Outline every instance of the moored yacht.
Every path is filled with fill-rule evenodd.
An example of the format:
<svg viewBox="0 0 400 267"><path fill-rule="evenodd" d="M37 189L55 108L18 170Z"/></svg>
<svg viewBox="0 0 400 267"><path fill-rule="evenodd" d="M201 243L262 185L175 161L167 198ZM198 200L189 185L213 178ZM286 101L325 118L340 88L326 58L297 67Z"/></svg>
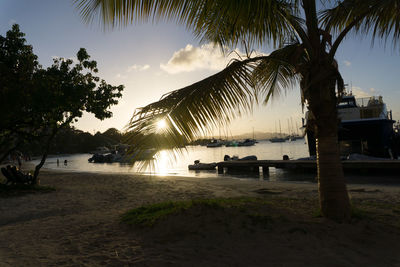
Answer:
<svg viewBox="0 0 400 267"><path fill-rule="evenodd" d="M351 93L343 96L337 107L338 111L338 115L340 122L338 133L338 137L341 155L347 155L354 153L363 154L375 157L392 158L396 149L393 143L394 136L393 123L391 111L388 111L386 105L383 101L382 96L373 96L365 98L356 98ZM316 145L314 134L311 129L307 129L306 132L310 156L316 155ZM309 113L306 111L306 122Z"/></svg>

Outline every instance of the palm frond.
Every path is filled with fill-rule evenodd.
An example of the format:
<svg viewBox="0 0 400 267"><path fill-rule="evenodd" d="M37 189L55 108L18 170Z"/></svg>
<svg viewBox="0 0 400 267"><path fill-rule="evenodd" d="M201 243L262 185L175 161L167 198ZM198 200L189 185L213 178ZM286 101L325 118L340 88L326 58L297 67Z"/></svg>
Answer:
<svg viewBox="0 0 400 267"><path fill-rule="evenodd" d="M295 44L288 45L280 49L276 50L268 56L261 60L254 71L254 79L257 83L257 95L265 94L265 98L264 103L267 103L270 99L280 95L283 92L296 87L301 78L301 68L307 61L305 49L298 43L293 43Z"/></svg>
<svg viewBox="0 0 400 267"><path fill-rule="evenodd" d="M346 0L341 2L334 8L326 10L319 15L323 25L329 30L331 30L339 34L346 34L350 30L357 34L367 35L368 33L372 33L372 41L374 41L377 37L386 41L392 40L394 46L396 46L400 38L400 0Z"/></svg>
<svg viewBox="0 0 400 267"><path fill-rule="evenodd" d="M242 1L220 0L176 0L172 1L150 0L75 0L74 3L84 20L89 23L97 20L105 27L112 27L125 26L136 22L151 21L156 22L160 20L172 20L184 25L203 41L218 43L222 45L234 45L245 39L250 45L257 44L271 43L277 46L296 35L296 31L302 31L301 26L302 21L297 16L299 12L299 0L252 0Z"/></svg>
<svg viewBox="0 0 400 267"><path fill-rule="evenodd" d="M169 148L179 148L201 136L210 133L210 126L214 128L222 126L228 123L242 112L251 112L253 105L256 101L252 72L258 62L265 57L261 56L240 61L236 60L220 72L203 80L178 90L176 90L164 96L158 101L136 110L126 130L131 133L128 141L136 149L141 150L151 148L158 150ZM157 129L157 121L164 120L168 126L162 129Z"/></svg>

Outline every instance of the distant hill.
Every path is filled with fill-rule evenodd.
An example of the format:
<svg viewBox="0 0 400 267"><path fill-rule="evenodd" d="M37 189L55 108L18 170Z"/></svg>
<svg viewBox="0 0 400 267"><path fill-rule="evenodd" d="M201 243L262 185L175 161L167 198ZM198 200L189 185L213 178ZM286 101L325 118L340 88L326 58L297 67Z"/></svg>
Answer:
<svg viewBox="0 0 400 267"><path fill-rule="evenodd" d="M254 138L258 140L269 139L275 137L279 135L279 133L265 132L254 132ZM250 133L246 133L238 135L231 136L227 138L226 138L222 136L221 138L224 139L233 140L231 139L238 140L250 138L253 138L253 134L251 131ZM286 133L282 133L282 136L286 136L287 135ZM216 136L214 136L214 138L219 138Z"/></svg>
<svg viewBox="0 0 400 267"><path fill-rule="evenodd" d="M258 140L267 139L268 139L278 136L276 135L280 135L278 133L264 132L254 132L254 138ZM233 136L233 139L240 139L253 138L253 134L252 132L250 133L246 133L238 135ZM284 133L283 135L285 135ZM230 137L229 139L231 139Z"/></svg>

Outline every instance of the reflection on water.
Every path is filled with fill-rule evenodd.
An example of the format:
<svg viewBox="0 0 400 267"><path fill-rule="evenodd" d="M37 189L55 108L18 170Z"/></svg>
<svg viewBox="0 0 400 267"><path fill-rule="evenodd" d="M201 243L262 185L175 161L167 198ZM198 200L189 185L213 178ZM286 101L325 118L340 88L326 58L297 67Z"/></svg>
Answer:
<svg viewBox="0 0 400 267"><path fill-rule="evenodd" d="M167 175L173 175L199 177L218 177L217 171L189 171L187 166L197 160L201 162L206 163L223 161L224 155L244 157L251 155L255 155L259 160L274 159L282 159L282 155L287 155L292 159L308 156L308 150L304 140L298 140L293 142L279 143L271 143L268 141L261 141L254 146L246 147L224 147L208 148L204 146L188 146L183 153L172 153L166 150L160 151L155 157L154 165L146 166L133 166L129 164L113 163L89 163L88 160L92 155L88 154L62 155L49 157L45 164L45 168L73 171L98 172L114 172L127 173L138 172L146 174ZM269 178L262 175L232 174L225 174L225 176L244 178L279 180L286 179L286 174L281 170L277 170L270 168ZM68 163L67 167L63 165L56 166L57 158L61 162L67 159Z"/></svg>
<svg viewBox="0 0 400 267"><path fill-rule="evenodd" d="M161 151L156 155L155 164L142 168L128 164L114 163L89 163L90 154L63 155L49 157L45 164L46 168L61 170L75 171L113 173L130 173L139 172L145 174L152 174L165 176L170 175L187 176L199 178L216 177L234 177L242 179L249 179L279 181L316 182L316 174L311 173L291 172L281 169L269 168L269 175L259 174L218 174L217 171L188 171L188 165L193 164L194 160L199 160L204 163L216 162L223 161L224 155L237 156L242 157L252 155L256 155L259 160L265 160L282 159L282 155L288 155L291 159L295 159L308 156L308 149L303 139L292 142L278 143L271 143L268 141L261 141L254 146L248 147L222 147L210 148L199 146L188 146L186 152L174 154L167 150ZM352 175L347 178L349 182L368 181L367 183L380 183L381 180L376 177L356 176ZM57 158L62 163L65 159L69 162L67 166L61 164L57 167ZM399 184L399 179L396 180Z"/></svg>

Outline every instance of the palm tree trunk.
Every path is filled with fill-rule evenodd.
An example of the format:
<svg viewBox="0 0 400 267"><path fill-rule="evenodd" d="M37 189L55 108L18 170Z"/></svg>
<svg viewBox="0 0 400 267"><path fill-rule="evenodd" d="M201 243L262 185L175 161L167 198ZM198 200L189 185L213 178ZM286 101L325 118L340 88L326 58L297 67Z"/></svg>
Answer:
<svg viewBox="0 0 400 267"><path fill-rule="evenodd" d="M321 214L325 217L339 221L344 221L350 218L351 212L350 203L345 181L342 164L340 158L338 139L338 122L335 91L335 82L326 81L319 84L319 88L313 91L309 107L315 118L314 125L316 142L318 177L319 194Z"/></svg>
<svg viewBox="0 0 400 267"><path fill-rule="evenodd" d="M326 134L325 133L326 128L322 131L320 131L316 140L317 156L318 176L319 196L321 213L325 217L341 221L349 219L351 214L350 204L342 167L340 159L337 134L337 131ZM328 124L324 127L330 127Z"/></svg>

